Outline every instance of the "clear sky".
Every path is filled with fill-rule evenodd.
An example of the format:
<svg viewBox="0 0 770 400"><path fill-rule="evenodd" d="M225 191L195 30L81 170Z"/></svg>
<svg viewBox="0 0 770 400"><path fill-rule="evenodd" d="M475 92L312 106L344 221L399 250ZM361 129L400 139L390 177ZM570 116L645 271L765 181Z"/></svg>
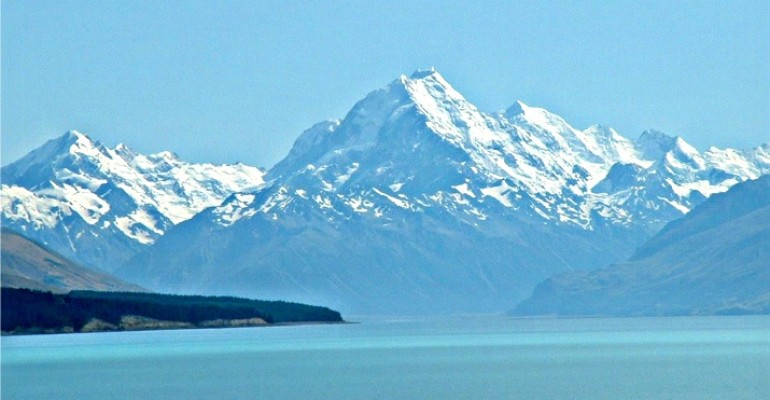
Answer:
<svg viewBox="0 0 770 400"><path fill-rule="evenodd" d="M171 150L190 161L243 162L268 167L282 158L302 131L320 120L341 118L363 95L419 68L435 66L458 91L484 111L498 111L518 100L556 112L579 129L597 123L614 127L627 137L635 137L650 127L681 136L701 150L710 146L747 148L770 141L770 1L551 1L212 1L7 1L2 1L2 164L7 164L69 129L80 130L110 146L123 142L143 153Z"/></svg>

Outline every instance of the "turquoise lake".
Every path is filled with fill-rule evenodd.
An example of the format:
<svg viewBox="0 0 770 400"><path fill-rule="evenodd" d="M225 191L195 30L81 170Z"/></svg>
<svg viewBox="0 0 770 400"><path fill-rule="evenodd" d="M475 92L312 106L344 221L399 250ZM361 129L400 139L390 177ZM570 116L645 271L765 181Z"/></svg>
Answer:
<svg viewBox="0 0 770 400"><path fill-rule="evenodd" d="M770 399L770 317L716 317L577 319L517 319L495 316L429 318L347 318L360 323L256 328L103 333L2 337L2 399L436 399L763 399Z"/></svg>

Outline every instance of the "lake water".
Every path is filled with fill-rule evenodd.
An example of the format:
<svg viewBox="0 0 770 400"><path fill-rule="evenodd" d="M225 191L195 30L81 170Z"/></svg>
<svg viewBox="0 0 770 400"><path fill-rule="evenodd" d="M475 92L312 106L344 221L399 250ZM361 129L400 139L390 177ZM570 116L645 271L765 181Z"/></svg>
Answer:
<svg viewBox="0 0 770 400"><path fill-rule="evenodd" d="M304 399L676 399L770 399L770 317L625 318L611 319L514 319L497 316L445 318L358 318L358 324L290 326L259 328L133 332L2 337L2 399Z"/></svg>

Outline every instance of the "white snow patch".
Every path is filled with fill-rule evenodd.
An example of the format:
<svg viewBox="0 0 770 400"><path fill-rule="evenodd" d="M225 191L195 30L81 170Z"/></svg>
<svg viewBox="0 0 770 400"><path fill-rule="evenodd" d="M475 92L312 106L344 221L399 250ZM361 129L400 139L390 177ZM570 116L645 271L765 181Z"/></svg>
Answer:
<svg viewBox="0 0 770 400"><path fill-rule="evenodd" d="M150 233L145 229L143 225L134 220L129 217L119 217L115 219L114 224L123 234L132 239L133 239L142 244L147 245L154 243L154 239Z"/></svg>
<svg viewBox="0 0 770 400"><path fill-rule="evenodd" d="M320 195L317 195L313 198L321 209L331 209L333 208L331 202L331 200L327 198Z"/></svg>
<svg viewBox="0 0 770 400"><path fill-rule="evenodd" d="M399 207L404 209L408 209L410 208L409 203L405 200L389 195L383 192L376 188L373 188L374 192L386 198L392 202L395 205Z"/></svg>
<svg viewBox="0 0 770 400"><path fill-rule="evenodd" d="M395 193L399 192L405 183L403 182L395 182L391 184L390 183L389 187L391 190L392 191Z"/></svg>
<svg viewBox="0 0 770 400"><path fill-rule="evenodd" d="M234 195L229 201L216 208L212 213L218 217L217 221L220 225L229 226L242 219L251 217L256 215L257 211L251 207L256 197L254 194L245 194L239 193Z"/></svg>
<svg viewBox="0 0 770 400"><path fill-rule="evenodd" d="M659 199L666 203L667 203L679 211L683 214L687 214L690 210L689 208L677 202L667 199L660 197L659 198Z"/></svg>
<svg viewBox="0 0 770 400"><path fill-rule="evenodd" d="M502 205L509 208L513 207L512 203L508 197L508 195L511 191L512 187L503 181L500 185L496 186L479 189L484 197L491 197L498 201Z"/></svg>
<svg viewBox="0 0 770 400"><path fill-rule="evenodd" d="M460 193L467 196L473 198L477 197L476 196L469 187L468 182L457 185L451 187Z"/></svg>
<svg viewBox="0 0 770 400"><path fill-rule="evenodd" d="M340 175L336 178L335 182L338 186L339 185L343 184L348 181L353 174L357 171L359 167L359 163L352 163L347 169L345 173Z"/></svg>

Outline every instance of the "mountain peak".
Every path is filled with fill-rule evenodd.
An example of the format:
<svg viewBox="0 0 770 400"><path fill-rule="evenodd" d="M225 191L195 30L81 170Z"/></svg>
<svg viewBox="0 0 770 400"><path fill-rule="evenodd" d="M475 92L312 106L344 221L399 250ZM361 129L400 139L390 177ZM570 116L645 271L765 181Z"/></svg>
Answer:
<svg viewBox="0 0 770 400"><path fill-rule="evenodd" d="M514 117L525 113L528 108L529 110L529 106L528 106L520 100L518 100L512 105L506 109L505 114L508 117Z"/></svg>
<svg viewBox="0 0 770 400"><path fill-rule="evenodd" d="M688 153L698 153L697 149L696 149L679 136L674 137L674 147L679 150Z"/></svg>
<svg viewBox="0 0 770 400"><path fill-rule="evenodd" d="M114 149L114 151L118 154L122 156L128 156L132 157L136 155L136 153L129 147L125 144L123 143L119 143Z"/></svg>
<svg viewBox="0 0 770 400"><path fill-rule="evenodd" d="M186 163L170 152L162 152L148 156L134 152L123 143L111 149L77 131L69 131L63 135L48 141L22 158L2 168L0 172L3 183L2 196L3 226L9 226L34 236L36 240L50 244L60 251L90 265L108 267L136 252L139 247L150 244L172 226L190 218L205 208L217 205L232 193L253 190L263 182L264 171L253 167Z"/></svg>
<svg viewBox="0 0 770 400"><path fill-rule="evenodd" d="M176 161L180 161L178 156L176 153L169 151L161 151L161 152L149 155L148 157L152 160L159 161L171 162Z"/></svg>
<svg viewBox="0 0 770 400"><path fill-rule="evenodd" d="M678 151L689 154L698 153L697 149L696 149L679 136L671 136L662 132L653 130L643 132L637 140L637 144L641 145L646 150L654 149L663 153L670 151Z"/></svg>
<svg viewBox="0 0 770 400"><path fill-rule="evenodd" d="M462 104L464 107L468 105L464 96L452 87L440 73L432 68L418 70L413 73L410 78L403 77L400 81L402 86L413 101L427 109L435 109L430 112L436 111L435 108L445 108L450 103L456 106Z"/></svg>
<svg viewBox="0 0 770 400"><path fill-rule="evenodd" d="M415 71L411 74L410 79L423 79L433 75L441 76L440 75L437 70L433 67L430 67L426 69L419 69Z"/></svg>
<svg viewBox="0 0 770 400"><path fill-rule="evenodd" d="M69 149L71 146L76 145L79 147L88 148L95 147L96 143L86 134L76 130L69 130L63 135L56 139L53 139L53 142L59 143L59 148L63 149L65 148Z"/></svg>
<svg viewBox="0 0 770 400"><path fill-rule="evenodd" d="M75 154L91 154L98 151L99 143L93 141L85 134L75 130L70 130L61 136L47 141L43 145L32 151L20 159L9 164L3 167L3 180L6 182L25 173L29 170L37 171L46 167L56 160L62 157L68 157Z"/></svg>
<svg viewBox="0 0 770 400"><path fill-rule="evenodd" d="M656 130L647 130L642 133L635 141L636 146L640 149L642 157L649 160L656 160L661 158L666 153L675 147L677 138Z"/></svg>
<svg viewBox="0 0 770 400"><path fill-rule="evenodd" d="M543 108L535 107L527 105L522 100L518 100L512 105L506 109L505 114L506 117L511 118L520 117L533 123L538 124L544 123L547 120L558 120L566 124L566 122L559 116Z"/></svg>
<svg viewBox="0 0 770 400"><path fill-rule="evenodd" d="M518 121L515 123L522 123L533 126L545 131L562 136L566 133L575 130L562 117L543 108L528 106L520 100L518 100L504 112L504 116L510 121Z"/></svg>
<svg viewBox="0 0 770 400"><path fill-rule="evenodd" d="M444 92L449 93L451 92L459 94L454 89L440 73L435 68L431 67L427 69L419 69L412 73L408 79L405 75L401 75L400 83L410 91L410 88L421 87L434 87Z"/></svg>
<svg viewBox="0 0 770 400"><path fill-rule="evenodd" d="M676 138L665 133L654 129L646 130L638 137L637 141L642 142L654 142L664 144L664 143L668 144L673 142Z"/></svg>
<svg viewBox="0 0 770 400"><path fill-rule="evenodd" d="M90 140L90 139L86 134L76 130L69 130L61 137L66 138L71 138L76 140L81 139L85 139Z"/></svg>

